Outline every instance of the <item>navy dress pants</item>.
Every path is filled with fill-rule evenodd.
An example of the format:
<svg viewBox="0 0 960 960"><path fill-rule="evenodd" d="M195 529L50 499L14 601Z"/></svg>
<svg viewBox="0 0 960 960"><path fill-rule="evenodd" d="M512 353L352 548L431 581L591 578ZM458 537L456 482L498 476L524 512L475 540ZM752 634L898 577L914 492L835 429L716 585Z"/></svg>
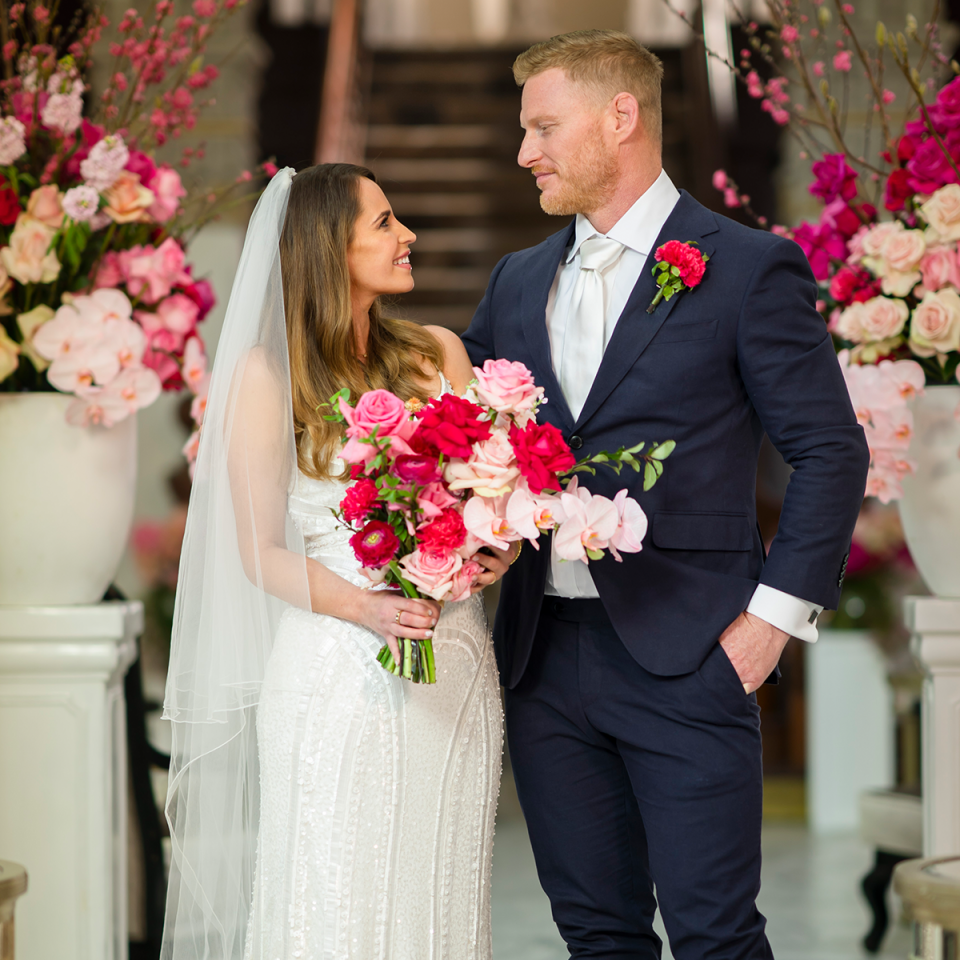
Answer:
<svg viewBox="0 0 960 960"><path fill-rule="evenodd" d="M612 960L653 960L661 956L661 942L651 927L658 901L675 960L773 960L762 916L754 904L760 887L762 782L759 712L754 695L747 696L729 659L718 643L696 673L670 677L655 676L642 668L625 649L598 600L568 600L546 596L529 666L517 687L506 692L506 715L511 759L542 886L550 898L554 919L573 957Z"/></svg>

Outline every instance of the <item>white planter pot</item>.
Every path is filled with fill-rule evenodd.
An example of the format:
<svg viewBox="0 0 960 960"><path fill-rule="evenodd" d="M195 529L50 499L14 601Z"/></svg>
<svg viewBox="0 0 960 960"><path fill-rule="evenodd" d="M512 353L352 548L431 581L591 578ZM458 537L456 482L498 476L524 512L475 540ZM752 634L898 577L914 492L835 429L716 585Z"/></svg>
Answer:
<svg viewBox="0 0 960 960"><path fill-rule="evenodd" d="M905 537L916 566L932 593L945 598L960 598L960 455L960 424L954 415L960 401L960 386L940 385L926 388L924 395L914 398L910 404L914 417L914 435L908 455L916 462L916 473L903 479L904 496L898 503Z"/></svg>
<svg viewBox="0 0 960 960"><path fill-rule="evenodd" d="M0 606L85 604L98 602L114 576L126 545L133 516L136 474L137 422L133 415L112 428L71 426L64 417L72 396L52 393L0 394Z"/></svg>

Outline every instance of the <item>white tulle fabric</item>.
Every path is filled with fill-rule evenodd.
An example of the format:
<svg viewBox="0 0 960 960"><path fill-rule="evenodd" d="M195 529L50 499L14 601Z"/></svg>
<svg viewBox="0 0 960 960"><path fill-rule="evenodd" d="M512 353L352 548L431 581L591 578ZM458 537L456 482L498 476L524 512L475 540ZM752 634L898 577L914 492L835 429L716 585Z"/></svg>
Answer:
<svg viewBox="0 0 960 960"><path fill-rule="evenodd" d="M273 178L252 216L216 354L183 547L164 713L172 722L173 743L166 813L173 847L161 960L272 960L338 958L406 960L490 958L489 883L494 812L499 783L502 719L492 647L479 598L446 607L436 630L437 685L420 687L387 674L374 659L383 640L362 626L311 613L305 557L310 556L354 583L363 583L346 537L329 512L343 498L344 484L312 480L297 472L278 247L293 173L288 167Z"/></svg>

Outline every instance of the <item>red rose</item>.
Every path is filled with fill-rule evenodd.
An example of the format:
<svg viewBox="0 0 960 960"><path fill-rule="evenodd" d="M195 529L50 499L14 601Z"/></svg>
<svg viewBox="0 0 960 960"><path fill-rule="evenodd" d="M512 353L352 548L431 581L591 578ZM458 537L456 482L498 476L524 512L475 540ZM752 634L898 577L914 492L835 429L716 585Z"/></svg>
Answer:
<svg viewBox="0 0 960 960"><path fill-rule="evenodd" d="M388 523L374 520L366 524L362 530L352 536L349 541L357 559L365 568L381 568L393 560L400 545L400 541L392 528Z"/></svg>
<svg viewBox="0 0 960 960"><path fill-rule="evenodd" d="M887 180L884 196L884 207L891 212L901 211L904 207L906 200L913 196L914 192L909 183L909 172L905 169L896 169L891 172Z"/></svg>
<svg viewBox="0 0 960 960"><path fill-rule="evenodd" d="M419 528L419 535L421 550L433 550L441 548L457 549L462 546L466 538L466 529L460 512L454 508L448 508L443 510L439 517Z"/></svg>
<svg viewBox="0 0 960 960"><path fill-rule="evenodd" d="M345 520L351 523L364 520L378 504L379 492L375 483L369 479L362 479L348 489L340 505Z"/></svg>
<svg viewBox="0 0 960 960"><path fill-rule="evenodd" d="M8 182L0 178L0 214L0 224L7 226L14 224L22 210L17 192L10 186Z"/></svg>
<svg viewBox="0 0 960 960"><path fill-rule="evenodd" d="M855 269L845 266L840 268L831 281L829 291L832 298L842 305L848 305L852 302L861 302L870 299L878 294L879 290L871 281L870 275L862 269Z"/></svg>
<svg viewBox="0 0 960 960"><path fill-rule="evenodd" d="M655 255L657 261L665 262L679 269L681 279L686 287L695 287L700 283L705 270L705 265L702 253L693 246L676 240L672 240L658 248Z"/></svg>
<svg viewBox="0 0 960 960"><path fill-rule="evenodd" d="M576 460L559 430L551 424L529 423L523 430L512 424L510 431L510 437L521 473L527 480L531 493L538 495L545 489L560 490L561 486L557 474L568 470L575 465Z"/></svg>
<svg viewBox="0 0 960 960"><path fill-rule="evenodd" d="M394 460L393 471L397 477L405 482L423 486L440 479L441 475L436 456L432 456L420 454L401 454Z"/></svg>
<svg viewBox="0 0 960 960"><path fill-rule="evenodd" d="M478 418L484 413L481 407L453 394L445 394L439 399L432 399L421 415L415 435L421 443L428 444L447 457L470 457L473 443L489 438L491 424Z"/></svg>

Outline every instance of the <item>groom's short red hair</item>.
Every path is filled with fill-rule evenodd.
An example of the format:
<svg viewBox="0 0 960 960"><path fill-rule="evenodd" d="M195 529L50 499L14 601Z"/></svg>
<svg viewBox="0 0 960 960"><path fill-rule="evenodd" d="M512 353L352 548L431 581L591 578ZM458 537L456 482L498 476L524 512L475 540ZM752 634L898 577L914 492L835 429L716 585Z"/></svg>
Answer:
<svg viewBox="0 0 960 960"><path fill-rule="evenodd" d="M607 101L623 91L636 97L644 129L650 138L659 145L662 139L661 87L663 68L660 59L625 32L609 30L583 30L560 35L535 44L518 56L513 65L513 73L518 86L522 86L532 77L553 68L563 69L569 78L587 87Z"/></svg>

